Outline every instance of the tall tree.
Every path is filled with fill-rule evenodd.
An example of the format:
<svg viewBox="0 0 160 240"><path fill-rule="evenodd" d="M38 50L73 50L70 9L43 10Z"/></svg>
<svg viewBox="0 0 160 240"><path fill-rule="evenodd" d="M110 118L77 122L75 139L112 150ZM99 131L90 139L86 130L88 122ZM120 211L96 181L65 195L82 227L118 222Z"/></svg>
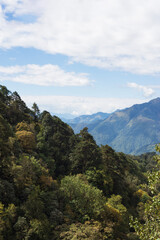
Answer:
<svg viewBox="0 0 160 240"><path fill-rule="evenodd" d="M93 167L97 167L100 165L101 161L101 155L100 150L92 136L88 133L88 129L86 128L80 131L80 134L78 134L78 141L74 148L72 153L70 155L70 159L73 173L83 173L87 170Z"/></svg>
<svg viewBox="0 0 160 240"><path fill-rule="evenodd" d="M40 115L40 111L37 104L35 103L33 103L32 107L35 117L35 119L39 119Z"/></svg>

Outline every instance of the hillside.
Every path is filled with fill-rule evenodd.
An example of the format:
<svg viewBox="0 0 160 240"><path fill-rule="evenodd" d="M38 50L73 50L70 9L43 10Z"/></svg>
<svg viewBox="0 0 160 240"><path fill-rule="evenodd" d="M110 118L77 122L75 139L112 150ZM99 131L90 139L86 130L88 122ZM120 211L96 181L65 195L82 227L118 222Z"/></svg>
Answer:
<svg viewBox="0 0 160 240"><path fill-rule="evenodd" d="M107 144L114 148L117 152L123 152L129 154L140 154L145 152L149 152L153 151L155 144L160 143L160 98L157 98L147 103L133 105L132 107L122 110L117 111L111 114L106 119L95 122L91 124L89 121L86 125L89 131L94 137L98 145L104 144L103 145ZM75 132L81 127L80 123L76 124L71 124L71 125Z"/></svg>
<svg viewBox="0 0 160 240"><path fill-rule="evenodd" d="M153 160L154 153L138 156L133 156L115 152L109 145L98 146L92 135L88 132L87 128L82 129L79 134L75 134L70 126L57 117L52 115L46 111L40 112L36 103L33 103L32 109L28 108L17 92L11 92L4 86L0 86L0 240L20 240L24 239L29 240L61 240L74 239L78 240L82 239L99 240L109 239L116 240L139 240L135 234L130 230L129 221L129 216L134 215L141 221L144 205L149 198L150 205L153 195L149 196L150 192L145 185L144 191L139 187L147 183L147 170L156 169L156 164ZM158 219L160 213L151 212L152 219ZM137 210L141 205L141 211ZM156 178L158 182L160 178ZM158 225L154 228L158 229Z"/></svg>

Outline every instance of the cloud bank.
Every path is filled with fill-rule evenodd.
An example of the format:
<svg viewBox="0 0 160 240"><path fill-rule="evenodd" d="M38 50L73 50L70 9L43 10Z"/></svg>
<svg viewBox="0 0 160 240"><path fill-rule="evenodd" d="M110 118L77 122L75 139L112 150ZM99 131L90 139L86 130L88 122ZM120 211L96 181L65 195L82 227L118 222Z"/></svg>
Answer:
<svg viewBox="0 0 160 240"><path fill-rule="evenodd" d="M130 106L137 103L141 103L145 101L144 100L136 99L131 99L109 98L105 98L87 97L65 96L22 96L22 98L27 104L30 108L32 106L35 101L38 105L41 111L46 110L53 113L62 114L69 113L76 116L84 114L92 114L100 111L109 113L114 111L118 109L122 109Z"/></svg>
<svg viewBox="0 0 160 240"><path fill-rule="evenodd" d="M158 0L133 0L67 0L34 0L34 7L33 0L1 0L0 15L0 47L6 49L17 46L26 47L33 47L47 52L53 54L59 53L69 56L72 61L77 61L92 66L114 70L116 69L141 74L160 74L160 68L160 1ZM34 20L30 23L24 23L23 16L29 17L34 16Z"/></svg>
<svg viewBox="0 0 160 240"><path fill-rule="evenodd" d="M92 82L85 73L77 74L73 72L66 72L58 66L56 65L49 64L40 66L39 65L31 64L27 64L29 65L21 66L14 66L6 67L0 66L0 80L2 81L9 80L15 82L19 82L27 84L33 84L43 86L62 86L60 87L69 86L84 86L88 85Z"/></svg>

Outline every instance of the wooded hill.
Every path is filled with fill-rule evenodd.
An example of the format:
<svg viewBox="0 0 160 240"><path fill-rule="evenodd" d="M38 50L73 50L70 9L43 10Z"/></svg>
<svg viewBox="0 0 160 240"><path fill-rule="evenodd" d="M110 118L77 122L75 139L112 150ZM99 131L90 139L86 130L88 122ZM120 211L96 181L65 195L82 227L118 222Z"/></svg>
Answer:
<svg viewBox="0 0 160 240"><path fill-rule="evenodd" d="M156 193L151 192L145 185L145 190L141 189L140 185L148 183L146 171L155 168L157 173L156 163L153 159L154 153L146 154L137 157L115 152L112 148L107 145L99 147L92 136L88 132L87 128L82 129L79 134L74 134L72 128L55 116L51 116L49 112L43 111L41 114L36 103L34 103L32 109L28 108L17 92L11 92L4 86L0 86L0 240L51 240L94 239L129 240L138 239L138 229L147 222L145 212L146 203L158 195L159 187L156 182ZM129 220L131 215L138 218L136 225L134 220ZM158 219L159 212L156 212L152 219Z"/></svg>

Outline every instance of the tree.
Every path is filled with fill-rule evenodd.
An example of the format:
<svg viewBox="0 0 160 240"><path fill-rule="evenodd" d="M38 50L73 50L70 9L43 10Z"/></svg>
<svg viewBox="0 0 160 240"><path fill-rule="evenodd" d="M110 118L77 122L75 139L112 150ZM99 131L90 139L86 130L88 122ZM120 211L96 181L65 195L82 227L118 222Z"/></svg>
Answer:
<svg viewBox="0 0 160 240"><path fill-rule="evenodd" d="M1 116L3 115L0 115L0 154L1 160L4 156L8 156L8 142L9 138L12 134L12 131L10 126L6 120Z"/></svg>
<svg viewBox="0 0 160 240"><path fill-rule="evenodd" d="M106 173L103 169L98 169L94 168L90 170L86 170L85 175L89 183L101 190L102 190L105 196L109 196L109 193L112 192L113 188L113 181L110 175Z"/></svg>
<svg viewBox="0 0 160 240"><path fill-rule="evenodd" d="M44 219L45 215L44 214L44 204L41 198L41 191L39 186L38 186L34 187L34 188L29 195L27 200L24 205L25 214L28 218L32 220L32 219L36 219L40 220Z"/></svg>
<svg viewBox="0 0 160 240"><path fill-rule="evenodd" d="M64 227L66 226L62 226L61 228L60 239L67 240L79 240L83 239L94 240L101 240L106 239L106 238L102 232L102 228L101 224L97 221L86 221L84 224L80 223L74 223L66 227L66 230Z"/></svg>
<svg viewBox="0 0 160 240"><path fill-rule="evenodd" d="M40 111L37 104L35 103L34 102L32 108L36 119L37 117L37 120L40 116Z"/></svg>
<svg viewBox="0 0 160 240"><path fill-rule="evenodd" d="M0 113L4 118L8 115L7 114L8 111L11 98L11 92L4 86L0 85Z"/></svg>
<svg viewBox="0 0 160 240"><path fill-rule="evenodd" d="M101 155L100 150L92 136L88 133L88 129L86 128L85 128L79 132L81 133L79 134L78 135L78 142L70 155L70 158L72 171L74 174L77 173L85 173L85 171L91 168L100 166L101 161Z"/></svg>
<svg viewBox="0 0 160 240"><path fill-rule="evenodd" d="M150 194L151 195L147 202L144 205L143 222L139 221L136 217L136 219L131 218L131 221L130 226L134 227L135 230L140 239L141 240L148 240L148 239L152 240L156 240L160 239L160 192L159 194L160 186L160 157L158 154L155 159L156 159L157 163L157 169L150 173L148 173L148 183L147 187ZM160 152L160 145L156 147L156 151Z"/></svg>
<svg viewBox="0 0 160 240"><path fill-rule="evenodd" d="M14 204L9 204L8 207L5 207L0 201L0 240L7 240L14 239L14 233L13 226L15 222L16 216L16 208Z"/></svg>
<svg viewBox="0 0 160 240"><path fill-rule="evenodd" d="M9 104L11 97L11 93L5 86L1 85L0 86L0 100L7 105Z"/></svg>
<svg viewBox="0 0 160 240"><path fill-rule="evenodd" d="M75 214L75 218L77 218L82 221L89 219L96 219L101 215L104 210L105 204L105 198L102 193L102 191L97 188L90 185L89 185L87 181L83 175L79 175L75 176L67 176L61 180L61 191L65 198L67 203L70 205L71 209Z"/></svg>
<svg viewBox="0 0 160 240"><path fill-rule="evenodd" d="M21 98L17 92L14 92L11 94L9 107L7 113L7 118L10 124L15 125L19 122L23 121L24 120L28 122L31 122L29 121L33 120L31 112L32 112L26 105L24 101Z"/></svg>
<svg viewBox="0 0 160 240"><path fill-rule="evenodd" d="M9 143L10 138L12 135L12 131L11 127L5 119L0 114L0 176L2 177L4 174L6 178L6 176L9 175L9 171L8 171L11 164L11 159L12 151L11 147Z"/></svg>
<svg viewBox="0 0 160 240"><path fill-rule="evenodd" d="M27 156L23 154L23 156L22 154L18 160L17 158L17 162L12 165L11 171L13 178L14 183L21 194L25 188L30 188L35 185L38 185L45 186L45 188L52 186L53 182L53 180L49 175L48 170L41 161L32 156L32 157Z"/></svg>
<svg viewBox="0 0 160 240"><path fill-rule="evenodd" d="M32 152L33 150L34 148L35 150L36 145L35 138L34 134L32 132L23 130L24 131L17 131L16 134L17 138L19 141L24 152Z"/></svg>
<svg viewBox="0 0 160 240"><path fill-rule="evenodd" d="M13 203L17 202L16 201L16 199L14 185L13 183L6 180L0 179L0 202L3 202L1 203L7 205Z"/></svg>
<svg viewBox="0 0 160 240"><path fill-rule="evenodd" d="M33 151L35 149L36 145L35 133L33 127L24 121L19 123L18 123L16 127L16 135L19 142L24 152L28 152L29 153Z"/></svg>
<svg viewBox="0 0 160 240"><path fill-rule="evenodd" d="M69 172L70 164L69 157L72 147L74 143L74 134L72 129L66 123L62 122L59 118L55 116L53 117L46 111L41 114L41 122L42 124L41 129L37 137L37 141L38 141L37 147L39 152L46 160L48 164L48 168L52 170L52 167L55 166L55 172L56 176L61 175L63 175Z"/></svg>

